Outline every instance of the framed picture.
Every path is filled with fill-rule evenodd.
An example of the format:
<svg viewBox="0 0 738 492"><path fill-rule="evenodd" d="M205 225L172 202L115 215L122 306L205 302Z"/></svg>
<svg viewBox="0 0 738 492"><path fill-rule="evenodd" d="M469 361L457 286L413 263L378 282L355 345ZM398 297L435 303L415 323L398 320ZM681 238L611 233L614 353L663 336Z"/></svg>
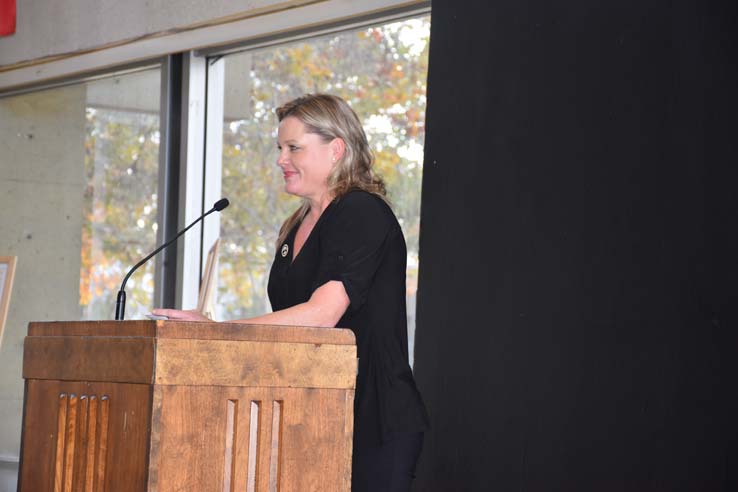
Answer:
<svg viewBox="0 0 738 492"><path fill-rule="evenodd" d="M1 341L7 316L11 294L11 290L13 281L17 257L13 256L0 256L0 339Z"/></svg>
<svg viewBox="0 0 738 492"><path fill-rule="evenodd" d="M215 281L218 262L220 239L219 237L210 248L201 282L197 310L207 317L212 319L214 312L214 307Z"/></svg>

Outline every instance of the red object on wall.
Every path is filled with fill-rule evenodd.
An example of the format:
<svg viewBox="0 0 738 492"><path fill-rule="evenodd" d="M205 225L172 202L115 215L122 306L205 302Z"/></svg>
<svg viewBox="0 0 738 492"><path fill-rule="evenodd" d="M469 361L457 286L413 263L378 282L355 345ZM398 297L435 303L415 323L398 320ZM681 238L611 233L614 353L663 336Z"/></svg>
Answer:
<svg viewBox="0 0 738 492"><path fill-rule="evenodd" d="M0 36L9 35L15 33L16 23L16 0L0 0Z"/></svg>

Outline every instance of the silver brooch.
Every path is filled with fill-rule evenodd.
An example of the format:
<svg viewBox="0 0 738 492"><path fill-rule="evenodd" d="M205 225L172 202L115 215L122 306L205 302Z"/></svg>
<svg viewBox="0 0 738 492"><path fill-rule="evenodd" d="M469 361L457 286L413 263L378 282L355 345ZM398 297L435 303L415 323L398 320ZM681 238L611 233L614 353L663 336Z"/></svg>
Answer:
<svg viewBox="0 0 738 492"><path fill-rule="evenodd" d="M284 243L281 249L281 253L282 257L286 257L289 251L289 247L288 244Z"/></svg>

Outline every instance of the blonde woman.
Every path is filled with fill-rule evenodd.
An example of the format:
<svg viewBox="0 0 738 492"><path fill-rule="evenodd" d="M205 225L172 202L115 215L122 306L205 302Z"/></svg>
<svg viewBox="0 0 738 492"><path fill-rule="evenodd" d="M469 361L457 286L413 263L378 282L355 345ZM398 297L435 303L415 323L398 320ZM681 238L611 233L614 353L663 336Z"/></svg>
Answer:
<svg viewBox="0 0 738 492"><path fill-rule="evenodd" d="M356 389L352 491L408 491L422 446L424 431L428 429L428 417L408 363L405 292L406 246L400 226L386 200L384 183L372 172L373 156L358 117L343 99L328 94L312 94L295 99L277 109L279 123L277 164L283 172L286 192L302 198L302 205L282 224L267 289L274 312L237 322L350 328L356 335L359 364ZM196 312L161 309L154 313L184 320L204 320Z"/></svg>

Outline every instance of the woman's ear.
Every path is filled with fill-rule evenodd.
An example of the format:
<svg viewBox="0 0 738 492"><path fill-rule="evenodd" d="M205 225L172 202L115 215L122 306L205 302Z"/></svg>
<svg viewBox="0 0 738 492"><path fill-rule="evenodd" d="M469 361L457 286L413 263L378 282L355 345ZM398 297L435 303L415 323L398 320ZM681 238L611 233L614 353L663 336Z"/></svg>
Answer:
<svg viewBox="0 0 738 492"><path fill-rule="evenodd" d="M333 155L332 157L333 163L339 160L343 157L345 153L346 147L345 143L343 139L339 137L332 139L330 144Z"/></svg>

